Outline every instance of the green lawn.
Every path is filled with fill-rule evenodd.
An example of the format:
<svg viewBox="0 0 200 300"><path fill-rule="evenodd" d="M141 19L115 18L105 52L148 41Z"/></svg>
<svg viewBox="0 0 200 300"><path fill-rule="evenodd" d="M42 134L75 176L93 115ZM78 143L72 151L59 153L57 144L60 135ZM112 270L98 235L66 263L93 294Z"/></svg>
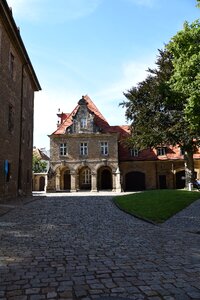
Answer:
<svg viewBox="0 0 200 300"><path fill-rule="evenodd" d="M200 199L200 193L196 191L176 190L152 190L136 193L120 196L115 197L114 202L119 208L129 213L142 218L147 219L156 223L161 223L163 222L198 199Z"/></svg>

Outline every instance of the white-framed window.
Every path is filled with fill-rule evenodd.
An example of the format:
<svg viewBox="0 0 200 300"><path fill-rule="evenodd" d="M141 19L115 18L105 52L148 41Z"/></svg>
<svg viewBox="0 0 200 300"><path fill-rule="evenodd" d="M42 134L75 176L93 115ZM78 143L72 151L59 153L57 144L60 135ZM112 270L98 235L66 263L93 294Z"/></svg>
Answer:
<svg viewBox="0 0 200 300"><path fill-rule="evenodd" d="M80 127L81 129L85 129L87 126L87 122L86 118L81 118L80 123Z"/></svg>
<svg viewBox="0 0 200 300"><path fill-rule="evenodd" d="M134 148L130 149L131 156L133 157L137 157L139 154L139 150L137 148Z"/></svg>
<svg viewBox="0 0 200 300"><path fill-rule="evenodd" d="M66 156L67 154L67 144L65 143L61 143L60 146L60 155L62 156Z"/></svg>
<svg viewBox="0 0 200 300"><path fill-rule="evenodd" d="M82 176L82 183L85 184L90 184L91 182L91 173L90 169L85 169L82 174L83 178Z"/></svg>
<svg viewBox="0 0 200 300"><path fill-rule="evenodd" d="M88 155L88 143L86 142L81 142L80 145L80 155Z"/></svg>
<svg viewBox="0 0 200 300"><path fill-rule="evenodd" d="M102 142L100 143L101 151L101 155L108 155L108 142Z"/></svg>
<svg viewBox="0 0 200 300"><path fill-rule="evenodd" d="M157 149L157 155L160 156L166 155L166 148L164 147L160 147L158 148Z"/></svg>

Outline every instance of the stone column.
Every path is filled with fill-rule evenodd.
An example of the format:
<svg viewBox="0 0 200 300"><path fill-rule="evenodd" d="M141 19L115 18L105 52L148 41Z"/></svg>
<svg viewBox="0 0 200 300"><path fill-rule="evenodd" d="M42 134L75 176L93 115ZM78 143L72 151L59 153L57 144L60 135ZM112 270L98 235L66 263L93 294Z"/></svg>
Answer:
<svg viewBox="0 0 200 300"><path fill-rule="evenodd" d="M45 174L45 184L44 191L46 192L47 191L47 187L48 181L47 174Z"/></svg>
<svg viewBox="0 0 200 300"><path fill-rule="evenodd" d="M56 181L55 179L56 183L56 191L60 191L60 172L56 174Z"/></svg>
<svg viewBox="0 0 200 300"><path fill-rule="evenodd" d="M76 192L77 191L76 186L76 174L74 173L69 174L71 175L71 188L70 192Z"/></svg>
<svg viewBox="0 0 200 300"><path fill-rule="evenodd" d="M115 191L117 192L121 192L121 187L120 176L120 172L119 167L118 167L115 173Z"/></svg>
<svg viewBox="0 0 200 300"><path fill-rule="evenodd" d="M91 178L91 191L93 192L97 192L97 173L92 173Z"/></svg>

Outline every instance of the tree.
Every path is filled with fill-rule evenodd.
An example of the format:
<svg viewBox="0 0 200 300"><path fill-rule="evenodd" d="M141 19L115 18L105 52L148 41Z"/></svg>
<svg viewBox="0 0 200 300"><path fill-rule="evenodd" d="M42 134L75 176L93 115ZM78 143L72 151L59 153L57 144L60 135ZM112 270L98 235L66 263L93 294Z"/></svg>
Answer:
<svg viewBox="0 0 200 300"><path fill-rule="evenodd" d="M34 173L39 173L46 172L47 170L47 162L43 160L41 160L38 156L33 154L33 158L32 169Z"/></svg>
<svg viewBox="0 0 200 300"><path fill-rule="evenodd" d="M192 182L194 179L194 173L193 154L199 142L198 132L191 130L189 120L185 116L185 104L187 101L185 94L177 90L171 88L169 82L174 74L173 55L166 46L164 50L159 50L159 54L156 63L157 67L154 69L149 69L147 78L124 94L127 100L120 104L126 108L125 114L128 120L131 121L131 135L127 142L132 145L140 148L155 147L162 145L178 145L185 151L186 167L186 183Z"/></svg>
<svg viewBox="0 0 200 300"><path fill-rule="evenodd" d="M185 22L183 30L180 31L172 38L167 47L173 56L173 64L174 70L172 75L170 79L170 85L171 89L183 95L185 99L185 106L184 110L185 116L189 123L191 130L200 130L200 24L199 19L190 25L186 22Z"/></svg>
<svg viewBox="0 0 200 300"><path fill-rule="evenodd" d="M167 46L167 48L171 53L173 58L172 61L174 70L172 75L169 81L170 87L172 91L178 93L184 104L183 110L183 114L187 127L188 140L185 146L187 163L186 172L188 176L188 181L194 181L194 171L192 170L193 164L193 154L197 147L200 143L199 137L200 131L200 24L199 19L191 24L185 23L183 29L176 34L171 40Z"/></svg>
<svg viewBox="0 0 200 300"><path fill-rule="evenodd" d="M199 7L200 9L200 0L197 0L197 7Z"/></svg>

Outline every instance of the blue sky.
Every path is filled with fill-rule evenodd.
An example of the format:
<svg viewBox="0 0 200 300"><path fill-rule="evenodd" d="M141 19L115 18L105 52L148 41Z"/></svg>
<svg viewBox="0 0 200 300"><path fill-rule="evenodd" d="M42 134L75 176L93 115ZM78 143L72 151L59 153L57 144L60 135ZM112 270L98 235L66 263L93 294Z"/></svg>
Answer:
<svg viewBox="0 0 200 300"><path fill-rule="evenodd" d="M125 99L123 93L145 78L147 67L153 67L158 53L157 49L162 49L164 46L177 31L181 29L185 20L191 22L199 17L200 10L195 7L197 0L56 0L6 0L13 11L13 15L17 24L20 28L21 35L43 90L35 94L35 108L34 145L38 147L45 147L49 149L49 136L56 128L57 118L56 114L59 108L64 112L71 112L82 95L88 94L111 125L121 125L126 124L123 108L118 105Z"/></svg>

